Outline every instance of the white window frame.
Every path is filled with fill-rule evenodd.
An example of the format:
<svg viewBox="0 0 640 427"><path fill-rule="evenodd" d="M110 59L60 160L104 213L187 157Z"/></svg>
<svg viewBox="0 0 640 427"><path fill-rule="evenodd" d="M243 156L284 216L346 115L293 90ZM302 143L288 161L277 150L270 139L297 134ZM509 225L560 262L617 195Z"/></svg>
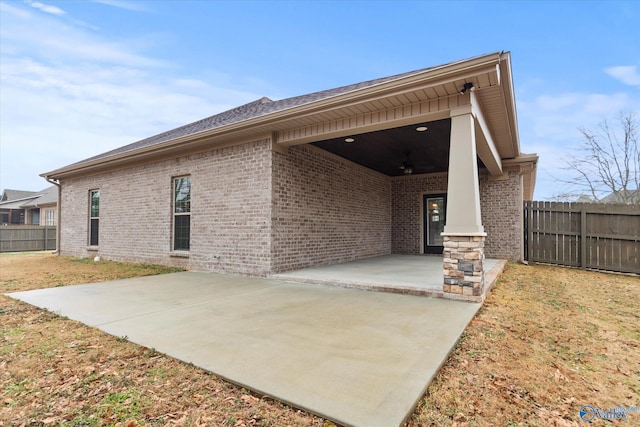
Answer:
<svg viewBox="0 0 640 427"><path fill-rule="evenodd" d="M53 209L48 209L46 210L45 211L45 225L48 226L55 226L55 210Z"/></svg>

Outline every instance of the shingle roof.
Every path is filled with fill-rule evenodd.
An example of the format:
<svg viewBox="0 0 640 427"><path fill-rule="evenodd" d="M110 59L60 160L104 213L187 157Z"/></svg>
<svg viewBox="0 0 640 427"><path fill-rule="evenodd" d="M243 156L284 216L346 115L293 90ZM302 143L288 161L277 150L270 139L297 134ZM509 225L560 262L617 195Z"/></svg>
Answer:
<svg viewBox="0 0 640 427"><path fill-rule="evenodd" d="M611 193L605 197L600 200L601 203L629 203L637 201L640 201L640 188L635 190L621 190Z"/></svg>
<svg viewBox="0 0 640 427"><path fill-rule="evenodd" d="M95 156L85 159L78 163L104 158L168 141L181 137L194 134L268 114L339 95L360 89L380 84L414 74L422 72L435 67L431 67L395 75L308 94L275 101L265 97L243 105L203 119L135 142Z"/></svg>
<svg viewBox="0 0 640 427"><path fill-rule="evenodd" d="M39 192L27 191L20 190L4 189L2 196L1 201L9 201L23 199L33 196L39 195Z"/></svg>
<svg viewBox="0 0 640 427"><path fill-rule="evenodd" d="M6 209L15 209L33 207L44 204L53 203L57 203L58 195L58 187L54 185L46 188L43 190L38 192L15 190L4 190L3 195L3 199L0 203L0 207Z"/></svg>
<svg viewBox="0 0 640 427"><path fill-rule="evenodd" d="M39 192L38 191L39 197L25 204L25 207L47 204L52 203L57 203L58 199L58 187L54 185L46 188Z"/></svg>
<svg viewBox="0 0 640 427"><path fill-rule="evenodd" d="M25 201L24 199L20 200L12 200L0 202L0 209L23 209L23 205ZM30 200L32 199L27 199L27 201Z"/></svg>

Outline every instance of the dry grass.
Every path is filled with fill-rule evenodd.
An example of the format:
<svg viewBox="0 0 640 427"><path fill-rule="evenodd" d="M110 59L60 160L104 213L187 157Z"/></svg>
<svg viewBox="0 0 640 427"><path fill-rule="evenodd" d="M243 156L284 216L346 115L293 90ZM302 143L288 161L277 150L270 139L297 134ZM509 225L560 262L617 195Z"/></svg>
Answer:
<svg viewBox="0 0 640 427"><path fill-rule="evenodd" d="M490 425L503 426L571 426L586 425L578 418L581 405L606 408L622 406L640 406L640 279L636 276L626 276L539 265L529 266L510 264L432 384L411 421L410 426ZM627 425L640 425L640 413L631 413ZM602 425L600 419L590 425Z"/></svg>
<svg viewBox="0 0 640 427"><path fill-rule="evenodd" d="M147 425L152 426L323 426L323 420L269 399L259 399L241 388L223 381L201 369L124 340L1 295L0 300L0 329L2 333L0 344L0 426L72 426L76 427L118 425L125 426ZM0 255L0 293L92 282L170 272L176 270L163 267L76 259L45 254Z"/></svg>
<svg viewBox="0 0 640 427"><path fill-rule="evenodd" d="M408 426L521 426L580 425L578 412L583 403L601 407L640 406L640 282L637 277L588 272L544 266L510 265L412 415ZM212 426L328 426L329 422L266 398L259 398L200 369L72 321L0 295L0 426L18 425L33 426L171 425ZM99 263L41 254L0 255L0 293L169 272L163 267L104 262ZM640 413L631 413L625 425L640 425Z"/></svg>

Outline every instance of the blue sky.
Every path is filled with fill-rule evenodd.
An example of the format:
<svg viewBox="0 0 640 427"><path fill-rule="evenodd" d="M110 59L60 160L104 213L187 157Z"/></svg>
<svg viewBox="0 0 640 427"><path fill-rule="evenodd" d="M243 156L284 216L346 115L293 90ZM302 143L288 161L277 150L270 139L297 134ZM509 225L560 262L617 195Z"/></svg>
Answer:
<svg viewBox="0 0 640 427"><path fill-rule="evenodd" d="M0 189L40 190L49 185L37 175L134 141L266 96L278 99L436 65L502 50L511 51L522 152L540 154L536 199L548 199L564 190L554 177L562 177L566 157L574 153L580 141L579 126L593 129L605 118L613 120L619 112L640 112L640 4L636 1L446 1L144 1L122 0L71 1L1 1L0 6Z"/></svg>

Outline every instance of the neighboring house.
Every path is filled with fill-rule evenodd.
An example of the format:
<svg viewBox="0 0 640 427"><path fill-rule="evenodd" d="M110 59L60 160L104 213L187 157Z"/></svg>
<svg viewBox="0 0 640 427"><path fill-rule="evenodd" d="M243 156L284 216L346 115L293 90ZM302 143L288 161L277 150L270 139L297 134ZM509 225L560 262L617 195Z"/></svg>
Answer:
<svg viewBox="0 0 640 427"><path fill-rule="evenodd" d="M600 199L595 199L590 196L586 195L580 195L575 201L575 203L597 203L620 204L640 204L640 190L621 190L612 192L605 196Z"/></svg>
<svg viewBox="0 0 640 427"><path fill-rule="evenodd" d="M625 189L611 193L599 201L602 203L627 204L640 204L640 189L632 190L623 190Z"/></svg>
<svg viewBox="0 0 640 427"><path fill-rule="evenodd" d="M53 185L43 190L38 192L5 189L0 199L0 225L32 225L55 226L58 195L58 187Z"/></svg>
<svg viewBox="0 0 640 427"><path fill-rule="evenodd" d="M479 57L277 101L265 98L41 175L61 187L60 247L61 254L185 266L191 269L264 276L293 269L344 262L391 253L408 254L444 253L444 292L479 296L483 291L483 257L521 259L523 242L522 201L532 199L538 157L520 152L510 53L499 52Z"/></svg>
<svg viewBox="0 0 640 427"><path fill-rule="evenodd" d="M575 203L595 203L593 199L590 196L586 195L581 195L576 198Z"/></svg>

